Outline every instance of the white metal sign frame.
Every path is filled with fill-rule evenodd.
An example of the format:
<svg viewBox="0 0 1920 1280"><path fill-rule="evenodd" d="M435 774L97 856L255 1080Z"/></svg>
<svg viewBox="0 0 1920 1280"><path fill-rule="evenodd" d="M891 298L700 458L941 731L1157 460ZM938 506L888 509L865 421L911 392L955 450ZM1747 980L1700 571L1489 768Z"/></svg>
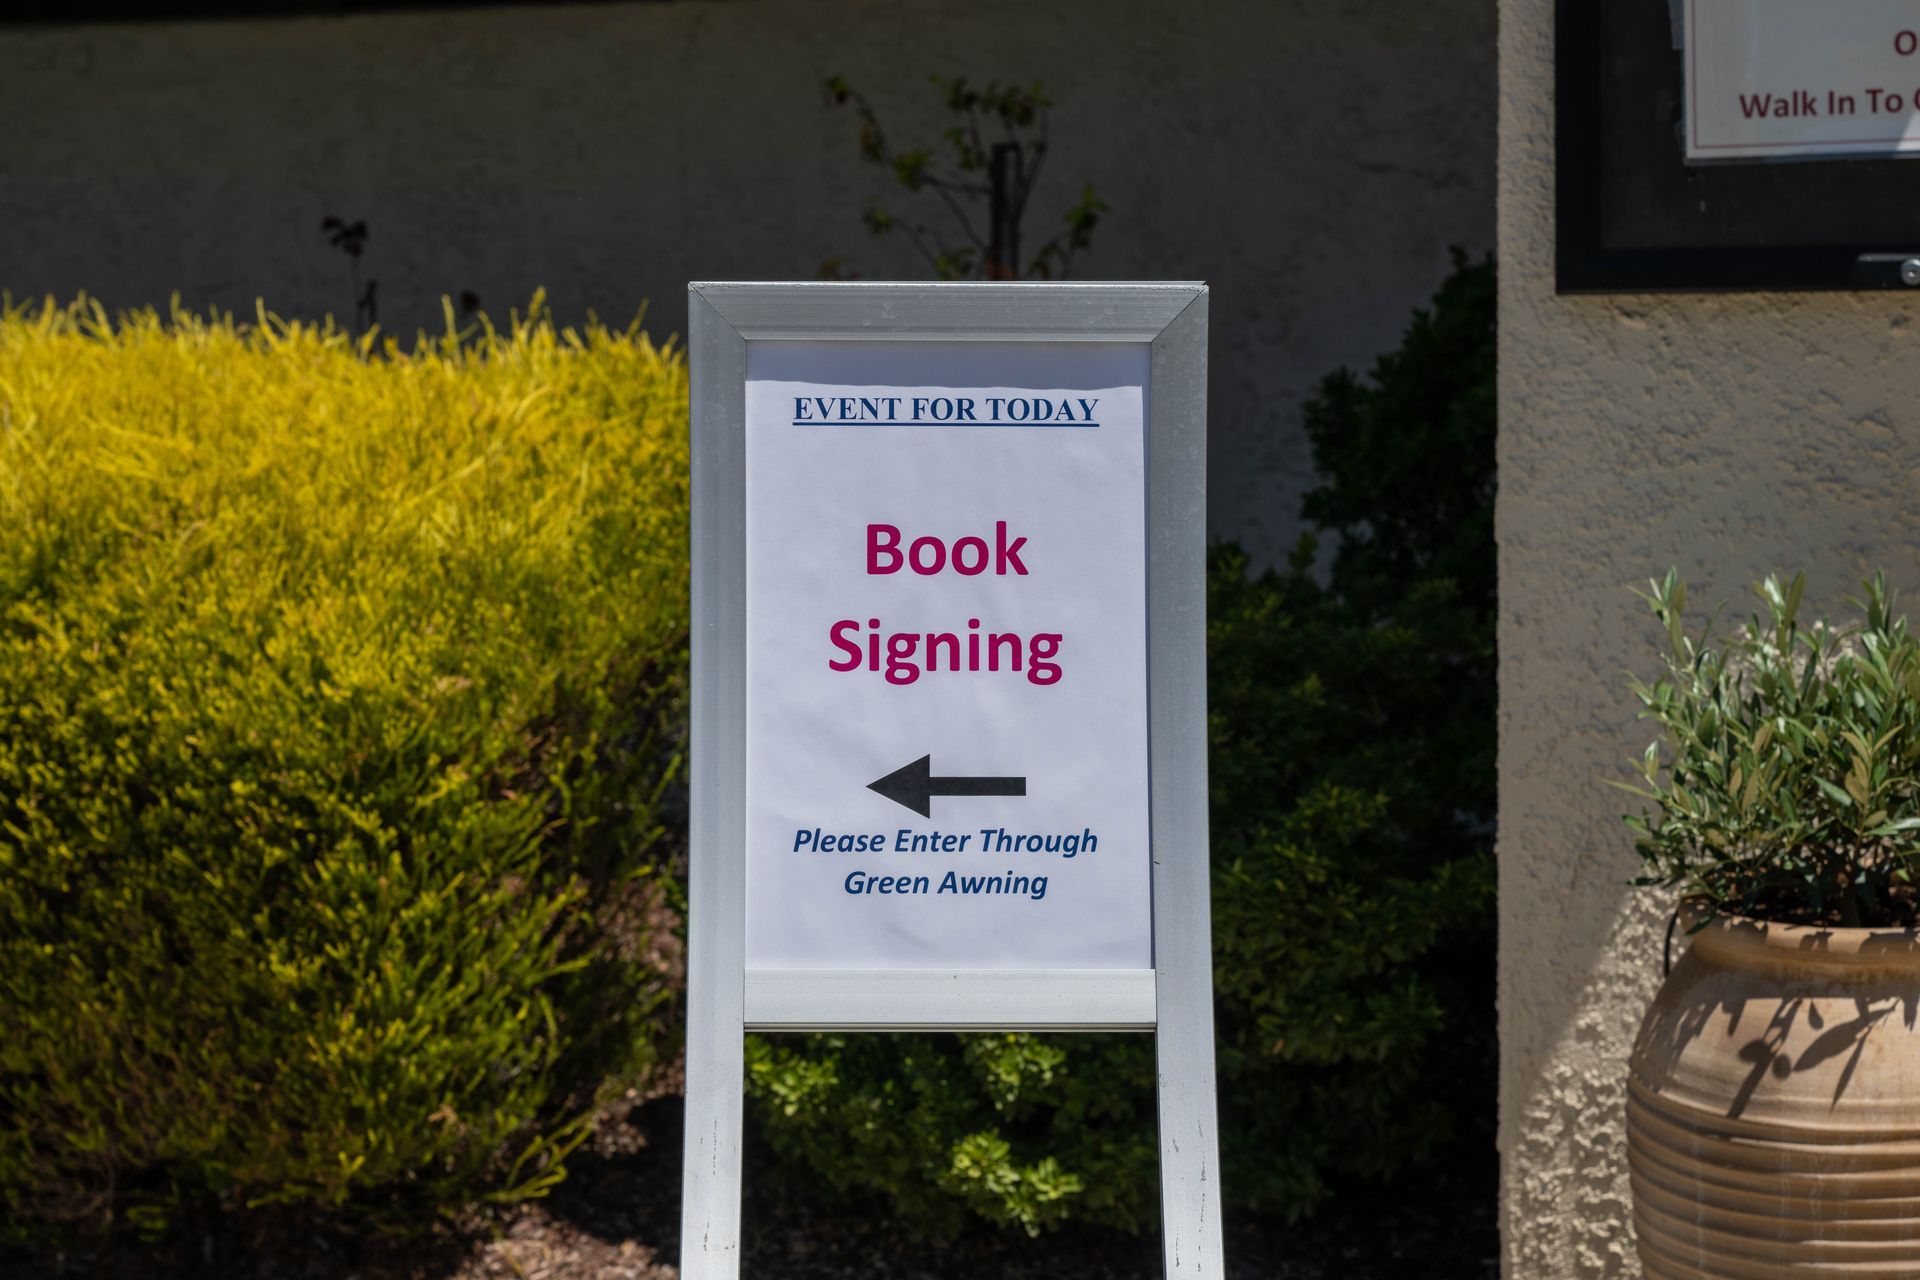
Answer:
<svg viewBox="0 0 1920 1280"><path fill-rule="evenodd" d="M681 1273L684 1280L733 1280L739 1273L744 1034L751 1030L1136 1030L1155 1032L1165 1272L1182 1280L1221 1280L1223 1268L1211 982L1205 672L1205 450L1207 288L1197 283L1083 284L901 284L824 283L696 283L688 286L692 398L692 733L686 1127ZM1154 961L1151 969L766 972L745 969L747 592L745 387L748 343L782 341L1148 343L1146 526L1149 782Z"/></svg>

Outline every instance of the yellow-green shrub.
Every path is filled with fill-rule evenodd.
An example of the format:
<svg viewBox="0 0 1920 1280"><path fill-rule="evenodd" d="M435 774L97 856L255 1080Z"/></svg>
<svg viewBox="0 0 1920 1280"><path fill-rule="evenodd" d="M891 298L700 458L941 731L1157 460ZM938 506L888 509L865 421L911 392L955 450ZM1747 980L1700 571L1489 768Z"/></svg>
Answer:
<svg viewBox="0 0 1920 1280"><path fill-rule="evenodd" d="M0 1203L17 1231L112 1220L154 1226L181 1201L306 1203L390 1216L547 1186L601 1090L645 1070L666 1030L674 941L659 922L685 631L685 364L635 331L558 331L542 318L422 343L412 352L308 325L138 314L115 323L86 304L0 312Z"/></svg>

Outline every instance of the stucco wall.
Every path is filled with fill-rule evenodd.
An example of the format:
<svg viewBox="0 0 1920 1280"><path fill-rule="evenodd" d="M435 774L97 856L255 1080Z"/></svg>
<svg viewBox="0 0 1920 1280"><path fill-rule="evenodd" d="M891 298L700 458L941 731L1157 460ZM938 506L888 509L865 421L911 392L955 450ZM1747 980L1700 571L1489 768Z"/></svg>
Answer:
<svg viewBox="0 0 1920 1280"><path fill-rule="evenodd" d="M630 317L645 298L657 333L682 329L688 278L812 278L825 257L847 255L868 279L922 273L909 249L867 239L858 215L886 180L857 162L853 117L824 107L818 81L839 71L874 98L904 140L944 127L926 80L931 72L1044 83L1057 102L1053 156L1029 226L1045 234L1086 179L1114 206L1082 277L1208 278L1214 285L1214 525L1273 555L1288 545L1310 462L1296 408L1317 377L1337 365L1368 363L1444 275L1450 243L1484 251L1492 233L1493 11L1489 0L1211 0L1170 6L1162 0L706 0L702 2L410 13L350 18L0 30L0 287L19 295L93 293L116 305L183 299L251 312L256 296L287 314L351 313L347 264L317 230L328 213L370 223L364 271L377 279L381 323L404 333L439 324L441 295L469 290L500 311L545 285L560 316Z"/></svg>
<svg viewBox="0 0 1920 1280"><path fill-rule="evenodd" d="M1881 565L1920 608L1920 311L1902 294L1556 298L1553 291L1551 0L1501 0L1499 243L1501 260L1500 729L1501 1100L1506 1274L1517 1278L1635 1276L1622 1134L1625 1056L1657 978L1667 903L1624 886L1637 864L1617 818L1627 798L1603 786L1649 738L1633 718L1624 673L1649 670L1654 631L1628 587L1677 564L1702 603L1725 599L1744 614L1748 585L1770 569L1806 568L1811 606L1837 610L1869 569Z"/></svg>

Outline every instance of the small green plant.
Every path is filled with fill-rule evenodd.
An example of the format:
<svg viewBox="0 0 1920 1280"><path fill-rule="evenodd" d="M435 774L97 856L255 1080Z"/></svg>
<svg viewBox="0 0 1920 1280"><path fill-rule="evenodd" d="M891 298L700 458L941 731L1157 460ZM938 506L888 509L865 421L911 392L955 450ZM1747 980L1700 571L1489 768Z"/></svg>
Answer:
<svg viewBox="0 0 1920 1280"><path fill-rule="evenodd" d="M377 323L377 279L368 279L363 290L360 281L360 264L369 236L368 226L364 219L349 224L337 216L329 215L322 220L321 229L329 244L347 257L354 301L354 324L357 332L367 330Z"/></svg>
<svg viewBox="0 0 1920 1280"><path fill-rule="evenodd" d="M1023 262L1021 240L1028 203L1048 155L1050 102L1039 85L974 87L966 78L931 77L953 122L942 134L943 147L897 148L890 141L872 104L840 75L823 82L828 99L833 106L851 106L860 120L859 146L863 160L886 169L909 194L937 196L945 228L897 214L871 203L862 218L875 237L897 230L906 236L939 279L1053 279L1068 276L1075 255L1089 246L1094 229L1108 207L1087 183L1064 217L1064 227ZM845 263L836 257L823 264L823 275L839 275Z"/></svg>
<svg viewBox="0 0 1920 1280"><path fill-rule="evenodd" d="M1799 622L1806 579L1769 577L1755 588L1762 603L1741 631L1715 636L1711 619L1696 638L1685 629L1686 586L1672 570L1643 594L1664 632L1663 672L1652 681L1634 680L1633 692L1662 734L1639 759L1637 784L1618 784L1651 802L1650 811L1625 818L1648 869L1638 884L1673 887L1722 911L1781 922L1862 927L1916 925L1915 873L1920 870L1920 646L1881 574L1865 582L1861 622L1847 626Z"/></svg>

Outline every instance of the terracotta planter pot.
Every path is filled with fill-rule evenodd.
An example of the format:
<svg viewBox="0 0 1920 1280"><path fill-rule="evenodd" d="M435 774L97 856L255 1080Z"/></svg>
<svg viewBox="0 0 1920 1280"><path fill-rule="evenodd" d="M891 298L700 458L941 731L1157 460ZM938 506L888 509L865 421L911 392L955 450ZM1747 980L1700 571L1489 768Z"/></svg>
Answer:
<svg viewBox="0 0 1920 1280"><path fill-rule="evenodd" d="M1722 917L1694 936L1646 1016L1632 1056L1628 1104L1628 1149L1639 1252L1646 1275L1664 1280L1767 1280L1779 1277L1844 1276L1851 1280L1920 1278L1920 935L1912 931L1790 927Z"/></svg>

